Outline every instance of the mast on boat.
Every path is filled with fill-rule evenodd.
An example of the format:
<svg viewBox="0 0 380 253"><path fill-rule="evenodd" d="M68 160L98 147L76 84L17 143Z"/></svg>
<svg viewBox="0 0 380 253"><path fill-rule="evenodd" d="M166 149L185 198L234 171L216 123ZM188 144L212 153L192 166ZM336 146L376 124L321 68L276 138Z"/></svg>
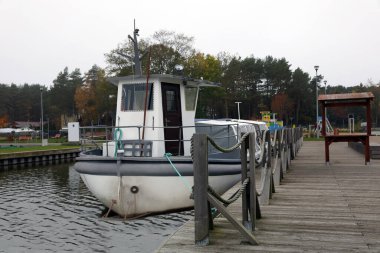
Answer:
<svg viewBox="0 0 380 253"><path fill-rule="evenodd" d="M137 29L135 25L135 21L134 19L134 24L133 39L132 36L128 35L128 38L132 41L134 50L134 56L133 58L127 55L120 52L118 52L118 54L129 59L131 61L133 61L134 65L134 75L141 76L142 76L141 59L139 50L138 45L138 41L137 37L139 36L139 29Z"/></svg>

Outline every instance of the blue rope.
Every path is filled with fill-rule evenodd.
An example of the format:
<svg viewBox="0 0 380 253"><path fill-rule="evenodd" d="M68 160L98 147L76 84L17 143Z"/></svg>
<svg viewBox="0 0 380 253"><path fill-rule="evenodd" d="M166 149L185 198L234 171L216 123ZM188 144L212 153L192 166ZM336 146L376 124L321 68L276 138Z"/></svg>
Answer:
<svg viewBox="0 0 380 253"><path fill-rule="evenodd" d="M117 152L120 147L121 149L122 144L121 142L122 130L120 128L116 128L114 134L114 139L116 142L114 154L114 157L117 157ZM119 132L119 136L118 134Z"/></svg>
<svg viewBox="0 0 380 253"><path fill-rule="evenodd" d="M177 169L172 162L170 158L171 155L172 157L172 154L170 153L165 153L164 155L171 165L174 170L178 175L179 177L187 188L188 188L189 192L192 193L192 189L189 184Z"/></svg>

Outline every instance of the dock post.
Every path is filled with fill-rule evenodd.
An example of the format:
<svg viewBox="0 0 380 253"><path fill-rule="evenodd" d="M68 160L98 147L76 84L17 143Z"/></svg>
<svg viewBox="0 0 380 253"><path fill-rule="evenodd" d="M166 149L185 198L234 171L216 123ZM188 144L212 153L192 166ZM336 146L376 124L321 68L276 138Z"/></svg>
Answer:
<svg viewBox="0 0 380 253"><path fill-rule="evenodd" d="M263 190L259 198L261 206L262 205L267 205L269 204L269 200L271 196L271 173L271 147L270 132L266 130L265 135L265 140L267 140L267 144L268 146L267 150L263 149L264 155L265 155L263 159L265 165L263 169L265 170L264 173L264 180L263 184L264 184Z"/></svg>
<svg viewBox="0 0 380 253"><path fill-rule="evenodd" d="M281 149L281 163L282 169L281 167L282 177L280 178L283 178L283 174L287 172L287 150L286 152L287 146L287 131L286 129L282 129L281 132L282 132Z"/></svg>
<svg viewBox="0 0 380 253"><path fill-rule="evenodd" d="M247 177L248 176L247 169L247 150L248 138L246 139L241 144L240 154L241 162L241 172L242 170L241 177L241 182L243 183ZM246 189L242 194L242 222L244 226L248 229L252 227L251 223L248 218L248 215L249 195L246 190L250 187L246 187Z"/></svg>
<svg viewBox="0 0 380 253"><path fill-rule="evenodd" d="M250 219L252 224L251 225L251 231L254 231L256 227L256 220L257 208L260 208L259 207L256 202L257 197L256 194L255 170L255 164L256 162L255 155L256 133L254 132L249 134L249 158L250 156L249 168L250 184L249 191Z"/></svg>
<svg viewBox="0 0 380 253"><path fill-rule="evenodd" d="M194 175L194 185L193 189L194 195L194 208L195 230L195 244L199 246L204 246L209 244L209 224L210 226L209 218L209 206L207 198L208 178L208 158L207 135L205 134L193 134L193 146L197 147L194 151L193 157Z"/></svg>
<svg viewBox="0 0 380 253"><path fill-rule="evenodd" d="M295 130L296 129L292 128L290 130L290 136L291 144L290 142L291 148L291 159L292 161L295 157L295 151L296 147L295 140Z"/></svg>
<svg viewBox="0 0 380 253"><path fill-rule="evenodd" d="M280 158L281 152L281 141L280 143L281 137L281 130L276 130L276 139L274 140L275 142L275 160L276 158L274 165L274 185L276 186L280 185L281 175L281 156Z"/></svg>
<svg viewBox="0 0 380 253"><path fill-rule="evenodd" d="M366 142L365 140L365 165L369 165L370 163L370 142L368 134L365 138Z"/></svg>
<svg viewBox="0 0 380 253"><path fill-rule="evenodd" d="M288 128L287 131L287 171L290 167L291 161L291 129Z"/></svg>
<svg viewBox="0 0 380 253"><path fill-rule="evenodd" d="M270 186L269 199L272 199L273 193L275 193L274 176L273 174L274 160L275 157L276 151L275 152L276 147L273 148L273 154L274 156L272 156L272 145L270 131L269 133L269 138L268 145L269 149L268 154L269 152L268 164L270 180ZM276 143L275 141L274 139L274 143Z"/></svg>

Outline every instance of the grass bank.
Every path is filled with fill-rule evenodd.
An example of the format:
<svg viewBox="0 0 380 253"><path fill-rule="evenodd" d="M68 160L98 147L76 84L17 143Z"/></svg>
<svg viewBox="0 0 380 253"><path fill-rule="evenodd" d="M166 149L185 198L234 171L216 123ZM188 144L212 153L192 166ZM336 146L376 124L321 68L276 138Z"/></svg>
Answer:
<svg viewBox="0 0 380 253"><path fill-rule="evenodd" d="M15 153L19 152L38 151L54 150L71 149L78 149L81 147L80 146L60 145L59 146L55 145L56 146L10 146L0 147L0 154Z"/></svg>

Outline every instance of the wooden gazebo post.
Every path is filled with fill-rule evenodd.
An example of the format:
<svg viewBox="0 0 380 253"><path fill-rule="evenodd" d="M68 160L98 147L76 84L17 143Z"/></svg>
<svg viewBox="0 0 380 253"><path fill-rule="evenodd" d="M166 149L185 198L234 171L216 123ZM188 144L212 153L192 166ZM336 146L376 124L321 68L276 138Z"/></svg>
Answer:
<svg viewBox="0 0 380 253"><path fill-rule="evenodd" d="M370 162L370 148L369 141L370 143L369 136L371 136L372 121L371 114L371 103L370 99L367 99L366 108L366 120L367 124L366 128L367 132L366 139L365 152L365 156L366 164Z"/></svg>

